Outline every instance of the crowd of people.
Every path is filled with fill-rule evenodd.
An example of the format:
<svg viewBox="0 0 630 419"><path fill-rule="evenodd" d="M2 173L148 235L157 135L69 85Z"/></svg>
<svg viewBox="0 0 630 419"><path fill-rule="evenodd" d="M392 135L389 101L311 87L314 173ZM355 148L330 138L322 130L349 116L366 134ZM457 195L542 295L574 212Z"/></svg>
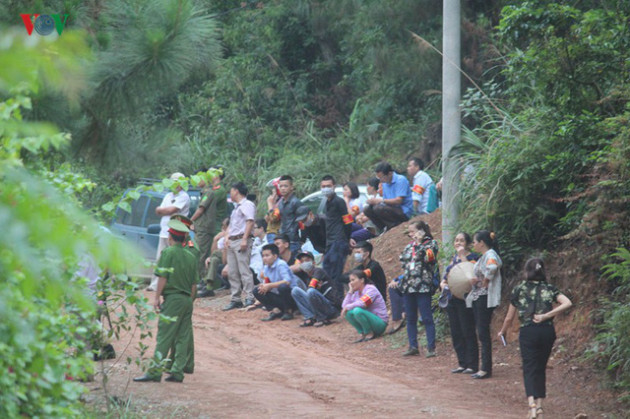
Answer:
<svg viewBox="0 0 630 419"><path fill-rule="evenodd" d="M488 230L477 231L472 237L463 232L456 235L454 242L455 255L441 277L438 262L439 247L426 221L408 223L409 244L401 244L400 262L403 274L388 282L380 264L373 259L371 238L409 220L415 215L429 213L437 207L437 186L425 171L423 161L413 157L406 167L409 178L395 172L389 163L383 162L374 167L375 177L368 181L367 198L363 199L355 183L344 183L342 196L337 196L335 179L328 174L319 181L323 200L316 211L311 210L295 195L293 177L284 175L269 183L272 188L261 218L256 218L257 207L246 186L239 181L227 189L221 184L225 174L221 167L208 185L204 184L199 206L191 218L187 217L190 201L181 189L168 194L155 212L163 217L157 266L150 290L155 290L154 307L177 321L159 323L155 360L170 356L168 381L182 382L185 374L194 371L194 348L191 316L194 297L211 297L217 288L229 289L231 298L224 311L242 308L267 311L261 321L290 320L301 314L300 327L324 327L338 318L347 320L359 334L358 343L374 339L386 333L395 333L406 324L408 347L403 356L419 355L418 321L424 326L426 337L426 357L436 357L436 336L431 297L441 289L440 305L446 309L458 365L451 373L468 374L474 379L489 379L492 375L492 340L490 328L493 311L501 301L502 265L496 235ZM517 313L521 323L520 341L525 385L531 417L542 414L542 400L545 396L545 368L555 336L551 319L572 303L546 280L543 260L532 259L525 264L526 281L513 290L509 311L498 337L502 339ZM134 381L161 381L160 369L154 368ZM347 272L343 272L349 254L357 266ZM462 267L472 272L462 282ZM228 200L234 207L228 215ZM184 175L177 173L170 177L176 179Z"/></svg>

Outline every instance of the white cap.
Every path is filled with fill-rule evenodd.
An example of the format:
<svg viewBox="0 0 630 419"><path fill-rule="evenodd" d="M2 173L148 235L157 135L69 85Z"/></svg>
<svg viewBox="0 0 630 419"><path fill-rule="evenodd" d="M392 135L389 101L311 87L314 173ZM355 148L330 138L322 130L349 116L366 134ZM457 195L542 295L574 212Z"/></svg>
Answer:
<svg viewBox="0 0 630 419"><path fill-rule="evenodd" d="M170 177L171 180L179 180L177 179L181 178L185 177L185 175L179 172L174 172Z"/></svg>

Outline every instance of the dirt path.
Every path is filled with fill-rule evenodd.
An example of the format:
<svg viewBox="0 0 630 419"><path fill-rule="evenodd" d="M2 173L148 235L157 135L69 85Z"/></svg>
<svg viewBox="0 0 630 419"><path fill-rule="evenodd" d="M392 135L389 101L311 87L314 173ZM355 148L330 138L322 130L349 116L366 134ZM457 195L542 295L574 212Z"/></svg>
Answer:
<svg viewBox="0 0 630 419"><path fill-rule="evenodd" d="M167 383L128 383L130 378L139 374L139 370L134 364L130 369L121 363L115 365L110 380L110 388L114 394L123 394L126 386L134 406L141 406L141 414L154 417L341 417L376 416L380 417L499 418L523 418L526 412L518 359L514 348L495 350L495 372L491 380L473 380L467 376L451 374L449 370L457 364L452 350L445 342L438 346L438 357L430 359L419 357L402 358L407 339L404 330L395 335L359 344L351 344L357 335L349 324L339 321L325 328L298 328L299 320L264 323L259 320L265 315L261 310L221 312L220 307L229 300L224 296L196 301L194 317L196 366L194 375L187 375L183 384ZM586 403L571 401L565 390L559 400L551 399L547 409L547 418L574 417ZM98 394L98 379L90 387ZM120 343L115 347L119 351L125 346Z"/></svg>

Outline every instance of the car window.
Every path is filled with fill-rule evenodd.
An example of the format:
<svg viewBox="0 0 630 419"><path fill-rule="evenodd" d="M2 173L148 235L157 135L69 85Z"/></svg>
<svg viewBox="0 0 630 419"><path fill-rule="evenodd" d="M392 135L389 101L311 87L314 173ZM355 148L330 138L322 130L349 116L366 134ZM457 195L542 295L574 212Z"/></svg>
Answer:
<svg viewBox="0 0 630 419"><path fill-rule="evenodd" d="M161 201L160 197L151 196L147 213L144 225L147 227L152 224L159 224L162 217L155 213L156 208L160 205Z"/></svg>
<svg viewBox="0 0 630 419"><path fill-rule="evenodd" d="M131 220L129 224L136 226L142 226L142 222L143 218L149 199L149 197L145 195L141 195L139 199L132 203Z"/></svg>
<svg viewBox="0 0 630 419"><path fill-rule="evenodd" d="M130 224L131 218L130 213L126 211L125 211L119 207L117 207L116 212L115 223L123 224L127 225Z"/></svg>

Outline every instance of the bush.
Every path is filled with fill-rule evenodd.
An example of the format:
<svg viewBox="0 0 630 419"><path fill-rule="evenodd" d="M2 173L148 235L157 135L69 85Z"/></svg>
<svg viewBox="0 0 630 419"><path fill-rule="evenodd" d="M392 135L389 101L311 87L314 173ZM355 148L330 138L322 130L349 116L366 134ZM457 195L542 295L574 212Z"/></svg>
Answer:
<svg viewBox="0 0 630 419"><path fill-rule="evenodd" d="M603 267L604 276L614 284L615 288L611 296L604 301L600 310L604 322L598 326L599 333L594 340L597 344L590 354L604 364L611 375L615 386L626 393L621 397L630 402L630 351L630 251L620 248L608 258L613 260Z"/></svg>

